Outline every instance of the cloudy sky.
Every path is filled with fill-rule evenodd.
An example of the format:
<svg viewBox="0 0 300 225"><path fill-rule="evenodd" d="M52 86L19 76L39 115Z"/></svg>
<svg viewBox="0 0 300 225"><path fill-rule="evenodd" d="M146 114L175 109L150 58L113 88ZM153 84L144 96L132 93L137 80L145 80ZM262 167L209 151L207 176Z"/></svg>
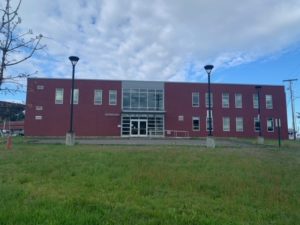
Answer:
<svg viewBox="0 0 300 225"><path fill-rule="evenodd" d="M37 77L58 77L69 78L71 74L71 67L68 57L73 54L81 58L76 67L76 77L81 78L114 79L175 81L206 82L207 78L203 66L208 63L215 66L213 73L212 82L233 83L254 83L283 85L282 79L300 78L300 0L294 0L189 0L74 0L24 0L19 14L22 18L22 29L31 28L35 34L44 34L43 44L47 45L45 51L40 52L32 59L13 69L31 72L38 71ZM0 97L25 100L25 94L20 95ZM300 79L295 85L296 95L300 97ZM295 103L300 105L299 98Z"/></svg>

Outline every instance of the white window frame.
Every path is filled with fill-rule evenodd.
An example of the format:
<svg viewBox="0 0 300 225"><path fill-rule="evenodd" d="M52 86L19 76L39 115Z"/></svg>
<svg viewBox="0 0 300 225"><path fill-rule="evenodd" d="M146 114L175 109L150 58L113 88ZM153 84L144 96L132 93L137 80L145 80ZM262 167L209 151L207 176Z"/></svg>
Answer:
<svg viewBox="0 0 300 225"><path fill-rule="evenodd" d="M64 89L62 88L56 88L55 91L55 104L63 104L64 98ZM58 99L58 92L60 92L61 90L61 93L62 99Z"/></svg>
<svg viewBox="0 0 300 225"><path fill-rule="evenodd" d="M109 90L109 105L113 106L116 105L117 105L117 90Z"/></svg>
<svg viewBox="0 0 300 225"><path fill-rule="evenodd" d="M37 85L36 88L38 90L44 90L44 85Z"/></svg>
<svg viewBox="0 0 300 225"><path fill-rule="evenodd" d="M208 94L209 93L205 93L205 103L207 109L209 107ZM211 108L213 108L213 93L210 93L211 104Z"/></svg>
<svg viewBox="0 0 300 225"><path fill-rule="evenodd" d="M244 126L243 117L236 117L236 132L243 132L244 130Z"/></svg>
<svg viewBox="0 0 300 225"><path fill-rule="evenodd" d="M192 107L199 107L200 105L200 99L199 92L193 92L192 95ZM194 103L194 97L198 98L197 99L196 103L195 101Z"/></svg>
<svg viewBox="0 0 300 225"><path fill-rule="evenodd" d="M79 89L74 89L73 96L73 104L75 105L79 104ZM70 90L70 103L71 105L72 94L72 90Z"/></svg>
<svg viewBox="0 0 300 225"><path fill-rule="evenodd" d="M209 114L209 110L207 110L206 117L206 131L210 131L208 130L209 124L208 125ZM211 109L211 126L212 130L211 131L215 130L214 129L213 120L213 114Z"/></svg>
<svg viewBox="0 0 300 225"><path fill-rule="evenodd" d="M224 92L223 94L222 92L222 108L229 108L230 106L230 97L229 93Z"/></svg>
<svg viewBox="0 0 300 225"><path fill-rule="evenodd" d="M242 98L242 94L240 93L236 93L235 96L235 108L241 109L243 107ZM240 101L240 106L239 104ZM240 100L239 98L240 96Z"/></svg>
<svg viewBox="0 0 300 225"><path fill-rule="evenodd" d="M200 118L198 117L192 117L192 125L193 131L200 131ZM198 128L194 126L194 121L198 121Z"/></svg>
<svg viewBox="0 0 300 225"><path fill-rule="evenodd" d="M259 117L254 117L254 121L253 119L254 123L254 131L256 132L260 132L262 124L262 123ZM260 128L258 131L256 128L256 122L260 121L258 122L260 122Z"/></svg>
<svg viewBox="0 0 300 225"><path fill-rule="evenodd" d="M43 117L40 115L36 115L35 118L35 120L42 120Z"/></svg>
<svg viewBox="0 0 300 225"><path fill-rule="evenodd" d="M272 95L265 95L266 105L266 109L273 109L273 100Z"/></svg>
<svg viewBox="0 0 300 225"><path fill-rule="evenodd" d="M270 132L274 132L274 118L268 118L267 121L267 131ZM272 127L271 125L272 130L269 130L270 126L269 125L269 121L271 121L272 125Z"/></svg>
<svg viewBox="0 0 300 225"><path fill-rule="evenodd" d="M179 115L178 117L178 121L182 122L183 120L184 122L184 116L183 115Z"/></svg>
<svg viewBox="0 0 300 225"><path fill-rule="evenodd" d="M223 131L225 132L229 132L230 130L230 117L223 117Z"/></svg>
<svg viewBox="0 0 300 225"><path fill-rule="evenodd" d="M94 92L94 105L102 105L103 99L103 90L101 89L95 89ZM101 93L99 94L101 98L99 99L97 99L98 95L97 97L97 93Z"/></svg>
<svg viewBox="0 0 300 225"><path fill-rule="evenodd" d="M253 107L254 109L258 109L259 105L259 102L258 95L259 94L255 93L253 95Z"/></svg>
<svg viewBox="0 0 300 225"><path fill-rule="evenodd" d="M37 106L34 108L38 111L42 111L43 110L43 106Z"/></svg>

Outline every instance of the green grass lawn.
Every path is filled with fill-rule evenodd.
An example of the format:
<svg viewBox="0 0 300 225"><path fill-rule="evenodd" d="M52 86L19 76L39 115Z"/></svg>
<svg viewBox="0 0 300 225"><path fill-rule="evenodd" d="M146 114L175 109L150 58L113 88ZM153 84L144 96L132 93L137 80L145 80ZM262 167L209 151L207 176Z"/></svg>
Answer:
<svg viewBox="0 0 300 225"><path fill-rule="evenodd" d="M100 224L159 224L163 225L188 224L212 224L217 225L238 224L245 225L249 224L266 225L274 224L287 225L295 225L300 223L300 145L291 143L280 149L274 146L233 149L219 147L213 150L192 146L179 147L173 146L100 146L78 145L69 148L63 145L43 145L26 143L24 139L19 139L12 150L7 150L2 142L0 149L0 225L19 224L67 225L87 224L93 225Z"/></svg>

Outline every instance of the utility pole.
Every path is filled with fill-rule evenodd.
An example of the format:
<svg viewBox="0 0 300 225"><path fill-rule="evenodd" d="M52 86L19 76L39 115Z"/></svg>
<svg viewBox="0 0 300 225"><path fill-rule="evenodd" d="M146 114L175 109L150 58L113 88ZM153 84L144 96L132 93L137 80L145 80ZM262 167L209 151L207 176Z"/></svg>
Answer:
<svg viewBox="0 0 300 225"><path fill-rule="evenodd" d="M293 128L293 132L294 140L296 140L296 136L295 123L295 118L294 103L294 99L293 86L293 82L299 80L297 79L289 79L287 80L283 80L283 82L289 82L290 97L291 101L292 113L292 118Z"/></svg>

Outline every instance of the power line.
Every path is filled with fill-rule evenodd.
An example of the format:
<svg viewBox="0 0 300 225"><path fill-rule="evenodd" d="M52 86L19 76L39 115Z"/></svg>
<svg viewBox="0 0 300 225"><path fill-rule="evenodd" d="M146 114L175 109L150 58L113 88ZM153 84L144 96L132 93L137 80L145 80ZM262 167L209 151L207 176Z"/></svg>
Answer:
<svg viewBox="0 0 300 225"><path fill-rule="evenodd" d="M293 128L293 132L294 140L296 140L295 124L295 118L294 103L294 99L295 101L294 97L293 86L293 82L299 80L297 79L286 79L288 80L283 80L283 82L287 82L289 83L290 97L291 104L292 110L292 118Z"/></svg>

